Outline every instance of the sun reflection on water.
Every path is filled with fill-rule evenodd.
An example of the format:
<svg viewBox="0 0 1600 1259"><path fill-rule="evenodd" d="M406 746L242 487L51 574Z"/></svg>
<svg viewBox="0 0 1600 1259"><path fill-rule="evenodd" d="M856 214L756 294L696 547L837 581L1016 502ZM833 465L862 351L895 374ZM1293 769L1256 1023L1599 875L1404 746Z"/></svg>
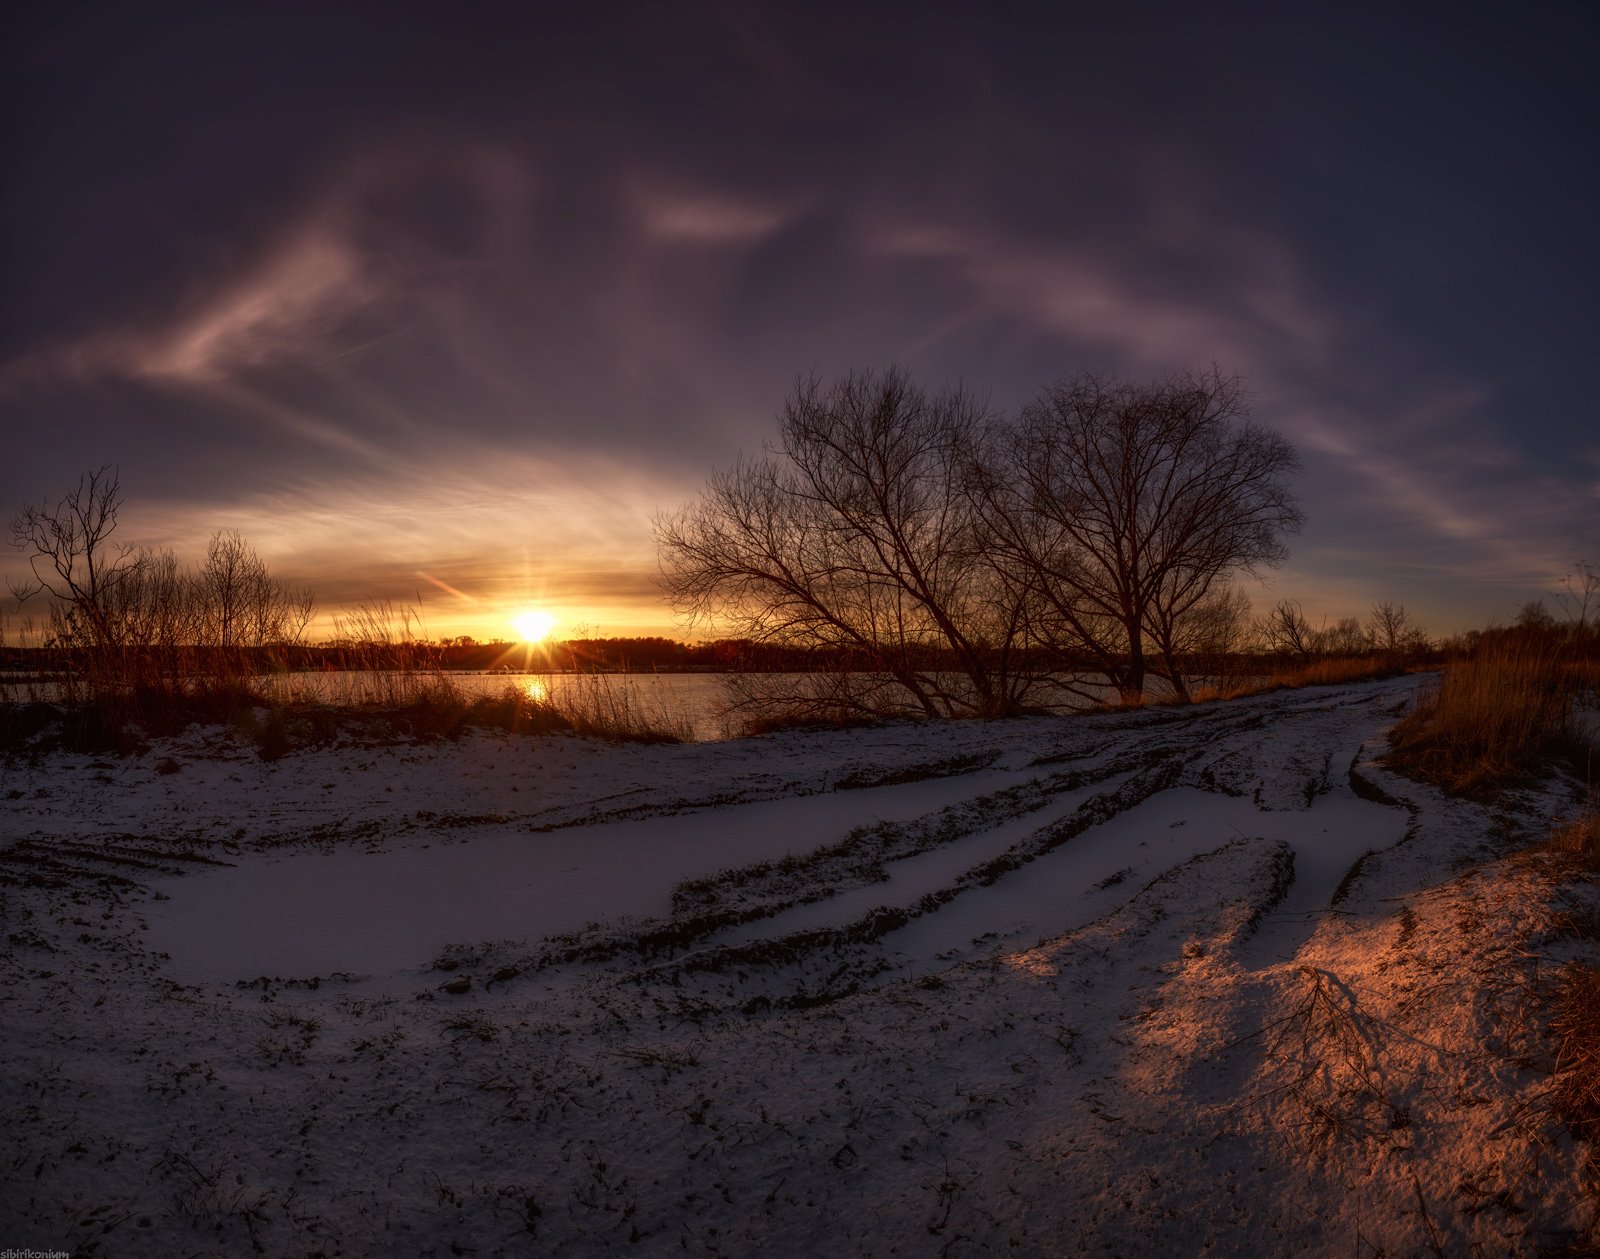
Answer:
<svg viewBox="0 0 1600 1259"><path fill-rule="evenodd" d="M534 677L527 677L522 680L520 685L529 700L537 704L544 704L550 700L550 687L545 679Z"/></svg>

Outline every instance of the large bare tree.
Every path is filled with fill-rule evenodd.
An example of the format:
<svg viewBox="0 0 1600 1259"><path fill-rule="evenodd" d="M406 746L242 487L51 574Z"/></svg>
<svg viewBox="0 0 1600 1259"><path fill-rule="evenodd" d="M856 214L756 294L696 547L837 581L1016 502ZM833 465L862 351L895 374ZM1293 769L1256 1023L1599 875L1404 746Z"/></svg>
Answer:
<svg viewBox="0 0 1600 1259"><path fill-rule="evenodd" d="M1186 670L1202 644L1218 655L1218 627L1237 627L1245 614L1227 579L1282 561L1284 535L1302 521L1285 480L1297 465L1294 451L1278 434L1249 423L1241 385L1215 372L1138 385L1082 375L1050 388L1014 422L1001 421L961 388L930 395L894 367L882 373L853 372L826 387L814 378L801 380L781 413L779 447L716 474L697 501L656 523L664 586L678 609L692 617L720 619L747 636L845 652L859 669L891 677L908 708L935 716L1015 712L1038 692L1041 659L1054 659L1053 683L1098 699L1099 685L1072 676L1075 668L1099 672L1126 698L1139 698L1151 673L1187 697Z"/></svg>
<svg viewBox="0 0 1600 1259"><path fill-rule="evenodd" d="M1285 479L1298 467L1294 449L1277 433L1248 422L1247 398L1238 379L1213 371L1140 384L1082 374L1047 388L1002 435L983 478L985 517L996 554L1015 579L1034 586L1037 634L1071 657L1092 664L1126 700L1141 698L1149 673L1162 677L1179 697L1188 695L1183 663L1176 652L1182 621L1198 614L1228 575L1279 564L1287 553L1281 538L1303 522Z"/></svg>
<svg viewBox="0 0 1600 1259"><path fill-rule="evenodd" d="M678 611L702 620L715 618L746 637L829 650L864 673L892 678L896 700L889 705L880 686L871 703L934 716L998 714L1016 710L1034 681L1015 667L1021 610L1014 588L999 580L967 482L988 418L985 404L960 387L926 392L898 367L881 371L853 371L826 385L814 377L799 380L780 413L778 447L716 473L696 501L656 522L663 585Z"/></svg>

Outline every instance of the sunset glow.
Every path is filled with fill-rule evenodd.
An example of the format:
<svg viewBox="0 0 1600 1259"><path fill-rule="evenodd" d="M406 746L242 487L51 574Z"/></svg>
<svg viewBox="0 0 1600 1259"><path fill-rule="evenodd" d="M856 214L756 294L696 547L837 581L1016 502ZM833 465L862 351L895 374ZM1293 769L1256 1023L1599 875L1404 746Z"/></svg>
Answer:
<svg viewBox="0 0 1600 1259"><path fill-rule="evenodd" d="M539 609L527 609L513 616L510 622L517 633L519 640L525 643L536 643L544 640L554 627L555 619L550 613Z"/></svg>
<svg viewBox="0 0 1600 1259"><path fill-rule="evenodd" d="M1255 419L1299 450L1304 526L1273 586L1244 582L1256 617L1286 597L1329 625L1394 600L1440 635L1508 619L1600 552L1599 459L1586 374L1593 324L1589 171L1562 156L1585 149L1595 5L1543 5L1538 21L1507 23L1493 8L1453 14L1448 48L1420 5L1382 18L1382 41L1353 14L1307 40L1292 22L1164 4L1161 20L1118 6L1049 6L1023 28L970 4L920 6L913 34L895 6L567 6L385 6L379 22L358 5L215 5L184 39L107 1L24 7L1 49L21 121L6 138L13 181L0 377L0 522L114 464L128 502L115 543L169 550L193 565L217 530L238 531L288 588L315 596L307 641L337 638L340 608L387 603L436 640L720 636L662 597L654 523L687 505L715 472L764 447L795 377L898 364L930 387L967 380L1005 415L1079 370L1144 381L1212 365L1247 382ZM33 582L29 555L0 541L0 632L42 644L43 604L16 605L7 586ZM281 84L309 72L318 85L286 109ZM1141 48L1142 91L1111 49ZM544 632L511 624L538 607L560 620Z"/></svg>

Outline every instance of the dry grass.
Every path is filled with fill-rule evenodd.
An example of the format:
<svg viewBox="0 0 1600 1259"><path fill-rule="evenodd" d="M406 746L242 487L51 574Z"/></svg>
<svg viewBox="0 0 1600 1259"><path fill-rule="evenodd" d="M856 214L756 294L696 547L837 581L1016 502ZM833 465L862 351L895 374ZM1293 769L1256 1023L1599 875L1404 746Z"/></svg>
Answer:
<svg viewBox="0 0 1600 1259"><path fill-rule="evenodd" d="M1449 666L1437 686L1422 694L1415 709L1391 732L1390 768L1463 795L1485 796L1559 760L1575 761L1581 768L1587 746L1574 706L1583 686L1571 665L1564 663L1550 643L1538 640L1508 638L1497 642L1471 660Z"/></svg>
<svg viewBox="0 0 1600 1259"><path fill-rule="evenodd" d="M723 683L723 722L725 733L732 737L751 736L795 729L846 729L906 715L907 694L891 679L884 675L837 670L813 673L739 673L727 675Z"/></svg>
<svg viewBox="0 0 1600 1259"><path fill-rule="evenodd" d="M1326 658L1297 663L1262 660L1262 672L1191 685L1187 702L1167 693L1146 693L1142 698L1131 699L1110 693L1102 700L1081 710L1093 713L1113 713L1153 706L1189 703L1199 704L1231 700L1302 687L1341 685L1396 676L1406 671L1385 658L1376 656ZM1165 680L1160 680L1153 685L1165 687Z"/></svg>
<svg viewBox="0 0 1600 1259"><path fill-rule="evenodd" d="M628 679L594 675L566 678L556 692L537 696L511 685L496 697L470 693L443 672L390 670L378 675L329 675L327 688L299 686L291 696L272 679L201 681L154 690L92 692L60 698L56 702L0 705L0 753L40 754L56 749L125 755L140 751L150 737L180 734L189 725L228 724L243 743L252 744L263 759L275 760L300 749L334 743L344 736L360 739L432 741L459 737L470 729L499 729L526 735L569 733L622 742L678 742L691 740L695 732L660 699L645 694Z"/></svg>
<svg viewBox="0 0 1600 1259"><path fill-rule="evenodd" d="M292 725L297 715L332 714L335 723L362 726L369 735L375 726L387 727L395 736L426 741L458 737L471 728L504 730L512 733L534 735L568 733L618 742L683 742L694 737L688 723L674 716L661 701L653 703L627 680L592 674L566 678L554 691L542 683L535 694L525 687L507 686L496 697L466 693L448 674L419 675L412 690L397 689L393 678L386 685L385 695L404 702L346 704L337 708L297 706L288 709Z"/></svg>
<svg viewBox="0 0 1600 1259"><path fill-rule="evenodd" d="M1572 662L1567 668L1575 684L1582 689L1590 693L1600 693L1600 659L1580 659Z"/></svg>
<svg viewBox="0 0 1600 1259"><path fill-rule="evenodd" d="M1574 962L1562 968L1550 1027L1558 1042L1557 1071L1553 1099L1559 1114L1575 1136L1592 1141L1600 1137L1600 967Z"/></svg>
<svg viewBox="0 0 1600 1259"><path fill-rule="evenodd" d="M1600 795L1591 798L1586 811L1552 833L1548 841L1548 848L1560 858L1564 864L1570 864L1577 872L1600 873Z"/></svg>
<svg viewBox="0 0 1600 1259"><path fill-rule="evenodd" d="M689 742L695 737L692 723L673 710L663 695L650 693L629 675L579 674L564 676L547 702L568 721L572 732L604 739L637 742Z"/></svg>
<svg viewBox="0 0 1600 1259"><path fill-rule="evenodd" d="M1268 688L1262 680L1242 679L1221 684L1196 686L1191 689L1191 702L1199 704L1235 699L1262 693Z"/></svg>
<svg viewBox="0 0 1600 1259"><path fill-rule="evenodd" d="M1397 676L1406 671L1387 655L1361 657L1316 659L1297 666L1276 668L1263 689L1295 689L1308 686L1338 685Z"/></svg>
<svg viewBox="0 0 1600 1259"><path fill-rule="evenodd" d="M1296 663L1275 663L1269 672L1252 677L1244 676L1214 684L1194 687L1191 692L1192 702L1200 703L1234 699L1286 689L1299 689L1305 687L1343 685L1398 676L1407 670L1387 654L1361 657L1331 657Z"/></svg>

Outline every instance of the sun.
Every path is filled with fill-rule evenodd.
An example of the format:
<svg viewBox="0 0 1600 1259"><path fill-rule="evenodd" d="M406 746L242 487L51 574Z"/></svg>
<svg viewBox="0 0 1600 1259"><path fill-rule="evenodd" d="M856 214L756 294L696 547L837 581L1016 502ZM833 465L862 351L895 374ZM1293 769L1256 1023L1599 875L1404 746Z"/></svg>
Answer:
<svg viewBox="0 0 1600 1259"><path fill-rule="evenodd" d="M539 642L545 638L555 626L555 618L547 611L536 609L527 609L518 613L509 620L511 624L518 634L522 642L531 644Z"/></svg>

